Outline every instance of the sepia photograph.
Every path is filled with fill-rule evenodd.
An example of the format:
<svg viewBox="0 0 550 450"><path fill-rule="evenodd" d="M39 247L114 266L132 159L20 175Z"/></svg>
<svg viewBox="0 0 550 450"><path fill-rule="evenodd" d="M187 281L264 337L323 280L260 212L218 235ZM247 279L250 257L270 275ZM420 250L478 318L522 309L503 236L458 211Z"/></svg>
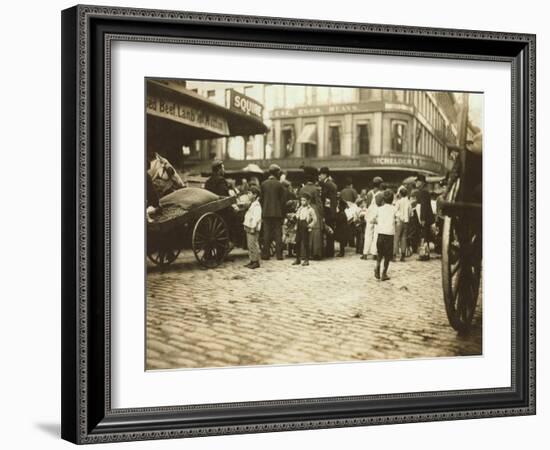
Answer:
<svg viewBox="0 0 550 450"><path fill-rule="evenodd" d="M299 85L258 81L231 81L158 78L146 78L144 154L144 175L147 184L144 217L146 232L145 265L145 370L217 368L439 358L478 357L483 355L482 256L482 165L484 93L360 86Z"/></svg>

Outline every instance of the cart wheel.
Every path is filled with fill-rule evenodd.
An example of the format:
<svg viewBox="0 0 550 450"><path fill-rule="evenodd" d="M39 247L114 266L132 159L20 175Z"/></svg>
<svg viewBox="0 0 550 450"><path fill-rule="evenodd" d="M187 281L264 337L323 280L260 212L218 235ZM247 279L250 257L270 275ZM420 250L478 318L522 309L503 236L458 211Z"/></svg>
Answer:
<svg viewBox="0 0 550 450"><path fill-rule="evenodd" d="M200 265L205 268L214 268L220 265L223 261L229 250L229 235L226 223L221 216L215 213L210 212L201 216L195 224L192 237L192 248L195 256Z"/></svg>
<svg viewBox="0 0 550 450"><path fill-rule="evenodd" d="M165 266L170 264L176 260L180 253L180 249L158 249L151 252L148 252L147 255L150 261L159 266Z"/></svg>
<svg viewBox="0 0 550 450"><path fill-rule="evenodd" d="M459 332L467 332L470 327L476 307L479 293L481 274L481 237L474 223L467 217L447 216L444 220L442 236L442 278L445 308L450 325ZM460 185L460 178L451 187L447 200L452 201L456 200Z"/></svg>

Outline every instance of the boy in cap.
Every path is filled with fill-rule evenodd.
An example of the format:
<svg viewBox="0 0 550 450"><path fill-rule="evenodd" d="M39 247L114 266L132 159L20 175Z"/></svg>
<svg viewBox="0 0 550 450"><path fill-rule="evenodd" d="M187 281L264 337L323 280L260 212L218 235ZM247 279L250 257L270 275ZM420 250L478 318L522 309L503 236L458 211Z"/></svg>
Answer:
<svg viewBox="0 0 550 450"><path fill-rule="evenodd" d="M262 220L262 208L259 201L260 191L257 186L250 186L248 193L251 203L245 215L243 224L246 233L247 245L250 261L245 267L252 269L260 268L259 258L260 260L259 236Z"/></svg>
<svg viewBox="0 0 550 450"><path fill-rule="evenodd" d="M302 266L309 266L310 248L310 234L317 221L316 215L310 204L311 196L306 192L300 194L300 205L296 212L297 229L296 232L296 260L291 264L298 265L301 263L301 255L305 256ZM304 250L302 253L302 245Z"/></svg>

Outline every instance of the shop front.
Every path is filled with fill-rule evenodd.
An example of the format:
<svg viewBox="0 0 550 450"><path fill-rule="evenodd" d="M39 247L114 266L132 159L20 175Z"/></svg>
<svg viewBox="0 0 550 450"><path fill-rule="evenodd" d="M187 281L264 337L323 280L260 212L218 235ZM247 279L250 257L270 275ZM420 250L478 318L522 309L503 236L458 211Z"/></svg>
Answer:
<svg viewBox="0 0 550 450"><path fill-rule="evenodd" d="M244 104L245 112L236 108L230 109L212 102L201 96L187 89L176 81L151 79L147 81L146 104L146 149L148 156L157 153L165 157L178 169L188 168L198 163L208 160L210 155L196 154L194 142L202 140L209 140L234 136L241 136L245 137L267 133L268 129L261 119L254 115L247 113L246 108L255 112L254 105Z"/></svg>
<svg viewBox="0 0 550 450"><path fill-rule="evenodd" d="M430 176L440 176L445 174L447 167L446 143L437 135L434 129L411 105L377 101L372 102L277 109L271 112L272 128L272 138L274 146L273 158L262 160L246 160L264 169L274 162L288 173L288 179L301 182L302 166L329 167L337 184L342 187L347 177L351 178L356 188L365 188L369 186L373 177L380 176L390 184L398 184L408 176L420 173ZM227 170L238 170L243 161L226 161Z"/></svg>

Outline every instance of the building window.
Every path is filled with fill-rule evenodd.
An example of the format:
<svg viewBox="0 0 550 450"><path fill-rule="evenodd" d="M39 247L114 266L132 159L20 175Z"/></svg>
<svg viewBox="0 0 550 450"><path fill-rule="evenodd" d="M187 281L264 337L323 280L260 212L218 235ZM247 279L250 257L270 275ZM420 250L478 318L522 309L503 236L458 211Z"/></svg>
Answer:
<svg viewBox="0 0 550 450"><path fill-rule="evenodd" d="M407 127L405 122L401 122L394 121L392 124L392 152L402 152L406 151L406 131Z"/></svg>
<svg viewBox="0 0 550 450"><path fill-rule="evenodd" d="M329 143L330 153L333 155L341 155L341 148L340 129L340 125L329 125Z"/></svg>
<svg viewBox="0 0 550 450"><path fill-rule="evenodd" d="M282 157L292 156L294 152L295 143L295 139L294 126L292 125L283 126L281 139Z"/></svg>
<svg viewBox="0 0 550 450"><path fill-rule="evenodd" d="M369 126L366 122L365 124L359 124L357 127L358 154L362 155L369 154L370 150L370 139Z"/></svg>
<svg viewBox="0 0 550 450"><path fill-rule="evenodd" d="M210 98L215 97L216 93L216 91L214 90L208 90L207 93L207 97Z"/></svg>
<svg viewBox="0 0 550 450"><path fill-rule="evenodd" d="M421 154L421 145L423 133L423 128L417 120L416 125L415 148L415 152L418 154Z"/></svg>

